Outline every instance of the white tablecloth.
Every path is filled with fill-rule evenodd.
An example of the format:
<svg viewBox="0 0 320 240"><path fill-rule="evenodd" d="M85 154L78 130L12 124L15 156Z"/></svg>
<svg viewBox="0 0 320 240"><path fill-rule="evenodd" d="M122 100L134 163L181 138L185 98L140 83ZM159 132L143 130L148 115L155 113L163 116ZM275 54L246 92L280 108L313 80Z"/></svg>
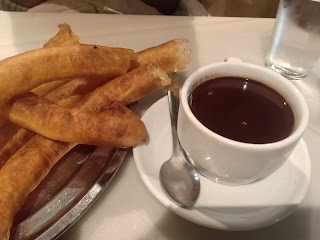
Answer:
<svg viewBox="0 0 320 240"><path fill-rule="evenodd" d="M238 57L244 61L264 66L264 60L271 35L274 19L185 17L147 16L80 14L72 14L10 13L0 12L0 59L28 50L41 47L43 43L57 32L57 23L66 22L70 24L75 34L79 35L81 42L124 47L139 50L162 43L174 38L188 38L193 54L193 60L186 70L180 73L180 79L185 80L188 75L198 68L207 64L221 61L229 56ZM94 205L77 223L59 239L63 240L100 240L105 239L122 240L135 239L139 240L160 239L234 239L259 240L282 239L299 240L320 239L320 230L319 226L320 218L320 189L316 186L320 181L319 170L320 164L317 160L320 153L320 138L313 130L308 129L304 136L310 152L312 163L312 179L309 191L303 203L292 215L275 225L263 229L243 232L229 232L206 228L187 221L172 213L161 205L149 192L142 182L137 172L131 152L127 156L124 163L111 184ZM152 96L143 101L142 105L145 110L153 102L156 97Z"/></svg>

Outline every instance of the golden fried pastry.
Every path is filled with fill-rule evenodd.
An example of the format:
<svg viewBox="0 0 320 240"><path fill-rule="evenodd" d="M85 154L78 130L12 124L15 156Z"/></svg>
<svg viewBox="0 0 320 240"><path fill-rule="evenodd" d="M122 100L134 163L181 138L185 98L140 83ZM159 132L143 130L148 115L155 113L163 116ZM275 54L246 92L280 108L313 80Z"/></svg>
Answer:
<svg viewBox="0 0 320 240"><path fill-rule="evenodd" d="M58 103L63 106L68 107L72 107L76 106L75 103L80 104L82 99L85 99L83 95L89 93L94 89L102 84L101 80L97 81L91 81L88 79L83 79L81 78L72 80L64 84L51 92L44 97L52 102ZM1 134L0 137L0 169L11 156L29 140L36 134L29 130L22 128L11 122L7 122L9 123L2 128L4 129L0 129ZM41 96L46 91L50 88L50 83L44 85L44 90L40 89L41 95L38 90L32 91ZM69 97L75 95L75 97L71 98Z"/></svg>
<svg viewBox="0 0 320 240"><path fill-rule="evenodd" d="M186 40L180 39L174 40L156 47L147 49L136 54L129 50L79 44L79 40L72 32L69 26L66 24L59 26L60 32L45 45L46 49L32 51L4 60L0 62L0 102L1 106L16 96L46 82L59 80L68 81L74 78L78 78L62 85L43 85L33 91L52 101L58 103L61 107L30 94L17 97L9 116L25 123L32 118L34 128L51 129L51 134L64 135L73 135L74 139L87 139L90 134L82 129L87 129L91 126L95 127L92 144L99 145L101 136L101 128L107 122L129 124L134 138L121 139L123 130L128 126L111 129L115 126L108 126L115 137L103 140L128 145L145 137L145 130L134 118L131 112L122 105L112 101L117 101L126 105L139 100L151 92L170 84L170 80L165 72L170 73L184 68L190 60L190 52L186 47ZM0 240L8 239L10 230L14 216L20 209L28 194L34 190L46 176L59 159L74 147L77 143L67 143L49 139L24 129L20 129L10 142L7 154L2 155L3 147L0 152L0 223ZM69 120L73 125L83 121L73 133L66 127ZM40 111L52 114L57 119L46 124L46 118L53 119ZM8 160L1 169L1 156ZM32 110L37 112L34 119ZM136 133L137 124L140 132ZM130 115L124 119L119 117ZM33 103L37 103L34 110ZM54 91L46 95L50 90ZM62 119L63 125L59 124ZM59 129L58 133L53 131ZM141 63L142 67L137 68Z"/></svg>
<svg viewBox="0 0 320 240"><path fill-rule="evenodd" d="M90 101L95 101L97 104L97 99L100 99L100 101L104 101L103 95L108 98L122 103L126 105L139 100L156 90L157 90L169 85L171 81L167 74L157 65L152 63L150 63L136 69L109 82L98 88L92 92L88 100L85 105L90 103Z"/></svg>
<svg viewBox="0 0 320 240"><path fill-rule="evenodd" d="M76 144L50 140L39 135L36 135L29 141L10 158L0 171L0 220L0 240L8 240L12 223L14 217L21 207L28 194L36 188L62 156L73 148Z"/></svg>
<svg viewBox="0 0 320 240"><path fill-rule="evenodd" d="M136 61L136 55L132 50L117 48L110 48L101 46L87 45L67 45L69 46L54 47L39 49L23 53L0 61L0 104L6 103L11 98L15 96L28 91L44 83L57 80L70 79L81 77L88 77L92 80L103 77L106 78L114 77L125 74L131 67L131 63Z"/></svg>
<svg viewBox="0 0 320 240"><path fill-rule="evenodd" d="M58 25L59 31L55 36L47 41L43 46L43 48L53 47L70 45L77 44L79 44L79 37L76 35L74 35L71 29L69 24L65 23Z"/></svg>
<svg viewBox="0 0 320 240"><path fill-rule="evenodd" d="M70 27L67 23L63 23L58 25L59 31L55 36L47 41L43 46L43 48L65 46L75 44L80 44L79 41L79 37L76 35L74 35ZM40 96L44 96L59 87L65 83L66 83L66 80L59 80L51 82L43 84L42 84L31 91Z"/></svg>
<svg viewBox="0 0 320 240"><path fill-rule="evenodd" d="M15 114L9 116L10 120L20 126L28 129L48 138L66 142L72 142L80 144L97 145L113 147L128 147L133 146L146 138L146 129L143 123L138 116L133 113L122 104L105 98L99 105L95 104L95 111L100 113L95 113L90 111L75 109L68 109L53 103L32 93L26 93L15 98L10 112Z"/></svg>
<svg viewBox="0 0 320 240"><path fill-rule="evenodd" d="M92 82L85 79L76 79L68 82L46 96L47 99L53 102L59 103L59 105L67 107L73 107L80 106L80 109L93 111L102 105L98 102L104 102L106 98L120 102L123 104L127 105L140 99L156 90L160 89L170 84L170 80L166 74L155 64L147 64L115 79L98 88L90 94L86 96L75 94L80 94L88 92L94 87L92 83L97 83L96 81ZM17 132L15 136L7 142L5 146L0 149L0 167L21 147L35 134L28 130L22 129ZM11 116L17 118L21 117L17 113L10 111ZM68 97L68 96L76 95L72 97Z"/></svg>
<svg viewBox="0 0 320 240"><path fill-rule="evenodd" d="M191 52L189 48L187 48L187 40L183 39L175 39L154 47L146 49L137 53L138 55L138 60L141 66L150 63L154 63L158 65L167 73L176 72L176 71L184 69L187 64L191 61Z"/></svg>

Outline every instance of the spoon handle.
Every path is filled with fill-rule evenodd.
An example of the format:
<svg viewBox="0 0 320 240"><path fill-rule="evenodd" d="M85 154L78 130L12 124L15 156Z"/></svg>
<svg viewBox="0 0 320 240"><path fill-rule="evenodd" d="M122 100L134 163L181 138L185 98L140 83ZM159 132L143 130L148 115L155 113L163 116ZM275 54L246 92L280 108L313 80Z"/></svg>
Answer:
<svg viewBox="0 0 320 240"><path fill-rule="evenodd" d="M179 105L179 87L177 81L177 79L173 78L172 83L167 89L167 92L169 107L171 122L172 136L173 146L173 150L172 157L176 156L181 154L181 149L177 133L177 124Z"/></svg>

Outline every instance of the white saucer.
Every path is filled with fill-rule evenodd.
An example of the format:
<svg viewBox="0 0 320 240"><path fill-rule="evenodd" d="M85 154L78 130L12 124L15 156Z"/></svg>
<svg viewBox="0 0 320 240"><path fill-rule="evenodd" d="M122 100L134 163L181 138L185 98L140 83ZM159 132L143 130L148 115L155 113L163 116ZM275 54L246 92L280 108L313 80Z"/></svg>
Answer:
<svg viewBox="0 0 320 240"><path fill-rule="evenodd" d="M201 192L198 200L194 207L190 209L182 208L173 203L162 190L159 180L159 171L163 162L170 158L172 151L172 145L171 130L168 106L167 97L163 97L150 107L145 113L142 118L147 128L149 136L148 140L133 149L134 159L141 178L151 193L165 206L181 217L198 224L213 228L227 230L247 230L261 228L276 223L284 218L294 211L299 205L303 199L307 191L310 181L311 170L310 169L310 158L305 142L301 140L292 154L289 160L277 171L268 177L259 181L247 185L237 186L231 186L219 184L201 176Z"/></svg>

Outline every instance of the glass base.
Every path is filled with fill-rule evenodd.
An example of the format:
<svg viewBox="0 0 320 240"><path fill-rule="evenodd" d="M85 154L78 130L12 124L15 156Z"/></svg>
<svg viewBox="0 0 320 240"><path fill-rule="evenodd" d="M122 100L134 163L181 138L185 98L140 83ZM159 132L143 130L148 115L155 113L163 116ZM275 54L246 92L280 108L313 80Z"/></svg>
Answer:
<svg viewBox="0 0 320 240"><path fill-rule="evenodd" d="M267 68L271 69L285 77L290 80L300 80L306 77L308 75L305 73L299 72L289 68L285 67L284 67L280 65L273 64L267 61L265 63Z"/></svg>

